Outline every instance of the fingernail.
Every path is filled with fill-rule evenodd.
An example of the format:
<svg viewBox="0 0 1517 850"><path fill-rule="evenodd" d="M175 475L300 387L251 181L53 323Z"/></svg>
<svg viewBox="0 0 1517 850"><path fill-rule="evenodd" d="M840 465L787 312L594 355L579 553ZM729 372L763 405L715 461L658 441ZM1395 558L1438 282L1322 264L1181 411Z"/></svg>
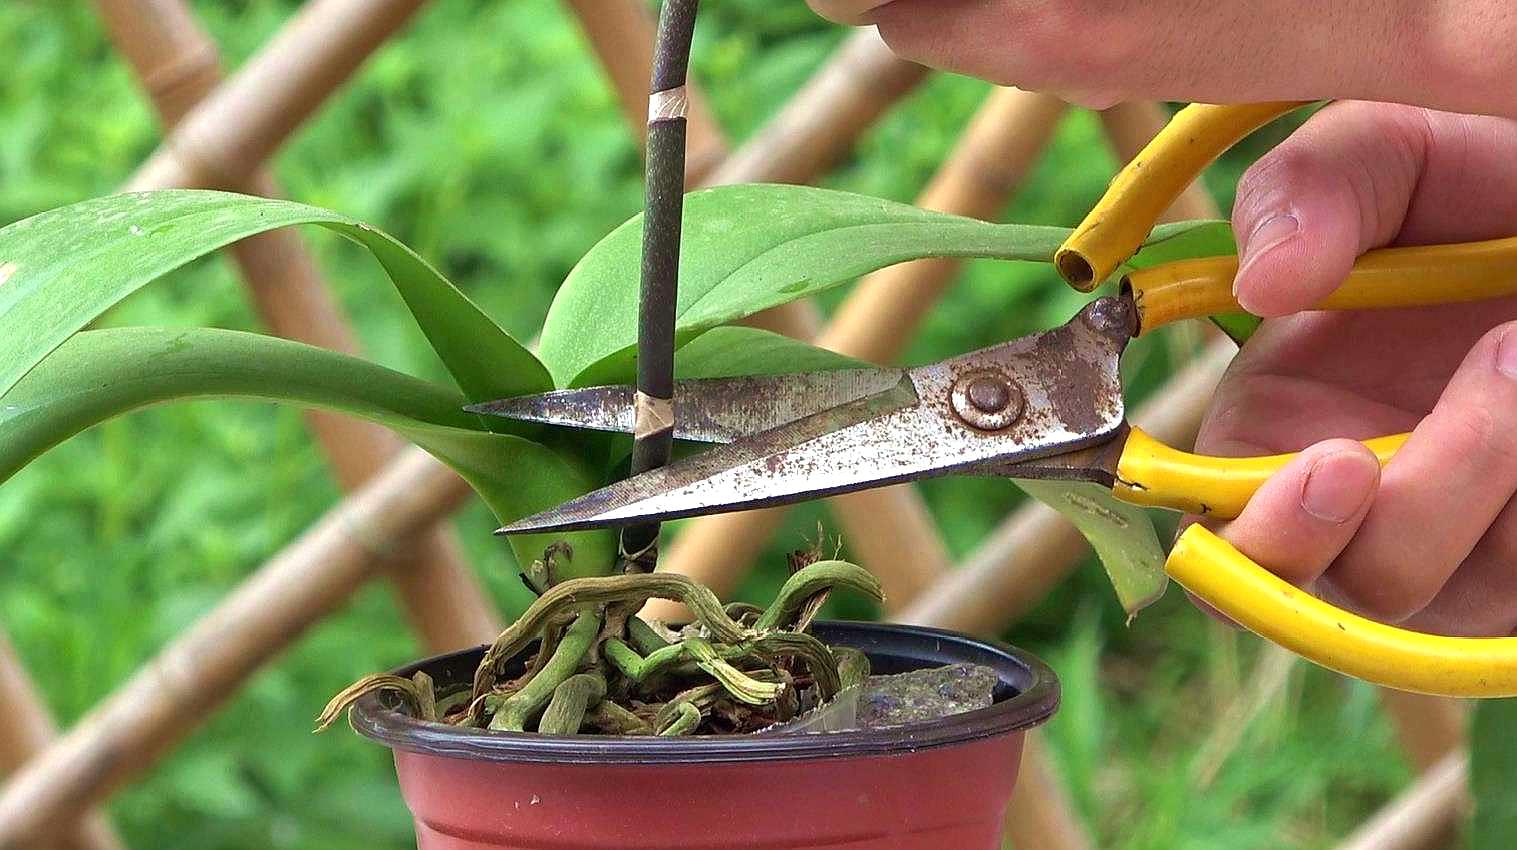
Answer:
<svg viewBox="0 0 1517 850"><path fill-rule="evenodd" d="M1378 473L1378 463L1356 451L1337 451L1317 459L1309 469L1301 494L1301 506L1308 513L1320 519L1337 524L1345 522L1358 514L1372 494Z"/></svg>
<svg viewBox="0 0 1517 850"><path fill-rule="evenodd" d="M1509 378L1517 378L1517 330L1509 329L1503 333L1498 342L1496 361L1498 370Z"/></svg>
<svg viewBox="0 0 1517 850"><path fill-rule="evenodd" d="M1295 215L1289 212L1272 214L1259 224L1249 235L1242 248L1244 255L1243 262L1234 281L1233 294L1237 296L1237 282L1249 265L1298 233L1300 229L1299 221Z"/></svg>

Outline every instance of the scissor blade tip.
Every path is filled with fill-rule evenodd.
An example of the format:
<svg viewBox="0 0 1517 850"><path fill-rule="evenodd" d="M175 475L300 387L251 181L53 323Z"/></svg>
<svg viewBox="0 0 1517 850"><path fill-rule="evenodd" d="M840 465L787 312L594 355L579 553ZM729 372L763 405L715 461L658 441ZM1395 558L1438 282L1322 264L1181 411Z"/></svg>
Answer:
<svg viewBox="0 0 1517 850"><path fill-rule="evenodd" d="M581 530L594 526L592 519L571 515L566 515L558 511L550 511L542 514L526 517L507 524L496 530L495 534L500 536L534 533L567 532Z"/></svg>
<svg viewBox="0 0 1517 850"><path fill-rule="evenodd" d="M471 413L509 417L525 411L525 405L515 399L502 399L491 401L475 403L464 406L464 410Z"/></svg>
<svg viewBox="0 0 1517 850"><path fill-rule="evenodd" d="M493 534L502 536L550 530L552 525L542 523L529 518L507 524L497 529Z"/></svg>

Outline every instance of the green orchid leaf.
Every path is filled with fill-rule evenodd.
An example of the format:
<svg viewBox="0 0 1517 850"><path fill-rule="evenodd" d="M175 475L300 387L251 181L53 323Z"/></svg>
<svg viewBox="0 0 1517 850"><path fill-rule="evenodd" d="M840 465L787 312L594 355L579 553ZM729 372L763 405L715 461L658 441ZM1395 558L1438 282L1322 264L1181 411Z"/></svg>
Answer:
<svg viewBox="0 0 1517 850"><path fill-rule="evenodd" d="M263 335L213 329L125 328L82 332L72 336L20 380L0 401L0 483L50 447L102 421L155 403L204 398L253 398L337 411L382 424L427 450L461 473L503 523L548 508L591 489L596 483L577 460L520 437L481 431L478 418L461 411L466 398L455 389L423 381L347 355ZM614 537L604 531L568 536L576 551L574 562L586 574L604 572L614 564ZM536 558L552 539L543 536L512 539L521 558Z"/></svg>
<svg viewBox="0 0 1517 850"><path fill-rule="evenodd" d="M1161 597L1169 584L1164 569L1165 554L1149 514L1141 508L1119 501L1107 487L1089 483L1040 480L1016 480L1017 485L1030 495L1060 512L1077 527L1096 552L1129 619ZM1233 253L1235 249L1231 227L1226 221L1183 222L1157 230L1141 250L1124 266L1124 270L1144 268L1176 260Z"/></svg>
<svg viewBox="0 0 1517 850"><path fill-rule="evenodd" d="M542 364L426 262L390 236L352 218L301 204L222 192L177 190L107 196L48 211L0 229L0 355L0 397L60 344L126 296L177 267L245 237L295 224L314 224L330 229L368 248L382 264L440 358L471 401L540 391L552 385Z"/></svg>
<svg viewBox="0 0 1517 850"><path fill-rule="evenodd" d="M886 265L927 256L993 257L1048 260L1067 231L1061 228L992 224L856 194L807 187L753 184L698 191L686 196L676 331L683 340L699 332L848 281ZM539 352L559 385L585 384L576 377L598 361L635 344L641 228L641 215L616 229L593 248L570 273L548 313Z"/></svg>
<svg viewBox="0 0 1517 850"><path fill-rule="evenodd" d="M679 349L676 354L676 374L682 378L708 378L865 368L871 364L770 331L742 326L723 326L704 332Z"/></svg>
<svg viewBox="0 0 1517 850"><path fill-rule="evenodd" d="M1193 220L1160 225L1134 256L1124 265L1124 269L1141 269L1177 260L1234 254L1236 247L1230 222L1223 220Z"/></svg>
<svg viewBox="0 0 1517 850"><path fill-rule="evenodd" d="M741 326L722 326L701 333L677 349L675 364L676 377L684 379L834 370L865 367L870 364L773 332ZM596 386L632 383L635 379L635 349L626 349L599 361L577 376L575 383L580 386Z"/></svg>
<svg viewBox="0 0 1517 850"><path fill-rule="evenodd" d="M1165 555L1150 517L1142 508L1119 501L1109 487L1087 482L1016 480L1017 485L1030 495L1053 508L1070 520L1094 548L1112 583L1120 603L1128 615L1129 621L1141 610L1159 599L1169 584L1164 568Z"/></svg>
<svg viewBox="0 0 1517 850"><path fill-rule="evenodd" d="M1262 323L1262 318L1248 313L1238 312L1210 316L1210 321L1240 347L1249 340Z"/></svg>
<svg viewBox="0 0 1517 850"><path fill-rule="evenodd" d="M749 184L695 191L686 197L676 332L681 343L700 332L815 293L892 264L927 257L991 258L1048 262L1069 231L1065 228L984 222L852 193L798 186ZM550 309L541 338L540 353L559 386L587 386L595 378L624 367L635 343L641 230L640 215L626 222L598 243L570 273ZM1157 228L1153 240L1178 252L1215 238L1215 222L1184 222ZM599 367L599 360L621 357L624 363Z"/></svg>

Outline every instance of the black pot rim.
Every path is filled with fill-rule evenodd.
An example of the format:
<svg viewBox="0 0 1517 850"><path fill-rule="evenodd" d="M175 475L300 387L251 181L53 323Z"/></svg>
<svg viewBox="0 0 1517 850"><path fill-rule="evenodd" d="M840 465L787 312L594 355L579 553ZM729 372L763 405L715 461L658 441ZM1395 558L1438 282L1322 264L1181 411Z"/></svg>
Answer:
<svg viewBox="0 0 1517 850"><path fill-rule="evenodd" d="M1000 677L1000 687L1016 691L988 707L933 721L880 729L793 735L729 735L670 738L590 735L563 736L467 729L423 721L383 705L376 694L367 695L355 704L349 718L355 730L395 750L468 760L519 763L592 764L675 764L805 760L899 754L924 749L968 743L1011 733L1041 724L1053 714L1059 703L1059 684L1052 669L1034 655L1000 643L933 628L879 623L823 621L812 627L824 641L937 663L968 661L994 667ZM418 669L436 668L472 657L471 670L484 650L483 646L424 659L391 672L407 677Z"/></svg>

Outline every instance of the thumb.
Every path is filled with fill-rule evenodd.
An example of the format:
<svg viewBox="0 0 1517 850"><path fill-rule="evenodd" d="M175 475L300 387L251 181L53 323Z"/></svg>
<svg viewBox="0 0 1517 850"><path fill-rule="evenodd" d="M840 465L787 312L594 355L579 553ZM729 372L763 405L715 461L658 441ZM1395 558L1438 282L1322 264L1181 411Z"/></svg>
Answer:
<svg viewBox="0 0 1517 850"><path fill-rule="evenodd" d="M1223 528L1222 534L1258 564L1297 586L1307 586L1327 569L1350 542L1369 509L1380 480L1380 463L1369 449L1353 440L1333 439L1309 447L1267 481L1252 497L1242 514Z"/></svg>
<svg viewBox="0 0 1517 850"><path fill-rule="evenodd" d="M1400 229L1414 195L1425 158L1427 123L1423 109L1361 102L1339 102L1324 107L1288 139L1253 164L1240 181L1232 218L1241 256L1234 289L1242 307L1264 317L1284 315L1309 308L1340 286L1360 253L1391 241Z"/></svg>

